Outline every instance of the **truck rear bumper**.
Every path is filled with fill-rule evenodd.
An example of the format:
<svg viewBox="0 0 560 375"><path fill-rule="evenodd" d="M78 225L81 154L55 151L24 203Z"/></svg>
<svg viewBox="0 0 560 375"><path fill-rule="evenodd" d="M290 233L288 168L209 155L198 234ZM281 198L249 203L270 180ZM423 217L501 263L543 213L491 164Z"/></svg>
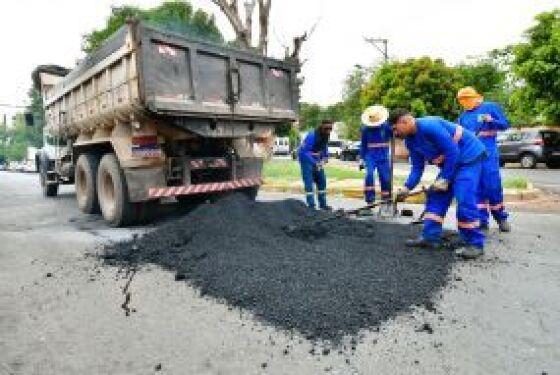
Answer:
<svg viewBox="0 0 560 375"><path fill-rule="evenodd" d="M151 188L148 191L148 195L150 199L179 196L201 194L228 191L257 186L262 185L262 179L259 177L250 178L245 178L222 182L198 184L171 187Z"/></svg>

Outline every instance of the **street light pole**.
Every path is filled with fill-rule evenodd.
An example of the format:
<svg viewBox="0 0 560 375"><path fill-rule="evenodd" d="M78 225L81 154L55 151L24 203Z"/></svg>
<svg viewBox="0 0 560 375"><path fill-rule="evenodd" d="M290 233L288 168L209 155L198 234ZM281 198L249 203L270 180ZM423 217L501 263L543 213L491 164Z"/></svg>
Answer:
<svg viewBox="0 0 560 375"><path fill-rule="evenodd" d="M388 39L384 38L378 38L364 37L365 42L372 45L383 55L385 64L387 62L388 62L389 58L388 53ZM378 45L381 43L382 46Z"/></svg>

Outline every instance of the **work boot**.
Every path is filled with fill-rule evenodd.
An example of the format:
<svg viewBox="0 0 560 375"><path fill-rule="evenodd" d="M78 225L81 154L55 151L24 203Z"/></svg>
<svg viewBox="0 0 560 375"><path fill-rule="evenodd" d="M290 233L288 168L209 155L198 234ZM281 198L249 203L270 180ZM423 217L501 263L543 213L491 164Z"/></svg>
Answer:
<svg viewBox="0 0 560 375"><path fill-rule="evenodd" d="M499 231L502 232L511 232L511 227L510 223L506 220L503 220L498 223L499 227Z"/></svg>
<svg viewBox="0 0 560 375"><path fill-rule="evenodd" d="M427 240L422 237L419 237L415 239L409 239L405 242L407 247L422 248L429 249L434 249L438 247L439 243L437 242Z"/></svg>
<svg viewBox="0 0 560 375"><path fill-rule="evenodd" d="M456 250L455 254L466 260L470 260L475 259L483 255L484 253L483 249L478 247L474 246L467 245Z"/></svg>

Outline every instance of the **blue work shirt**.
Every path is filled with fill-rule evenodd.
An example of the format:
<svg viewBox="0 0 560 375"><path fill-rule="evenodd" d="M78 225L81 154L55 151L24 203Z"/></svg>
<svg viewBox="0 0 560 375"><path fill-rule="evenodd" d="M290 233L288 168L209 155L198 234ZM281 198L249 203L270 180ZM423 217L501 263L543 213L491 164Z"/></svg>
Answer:
<svg viewBox="0 0 560 375"><path fill-rule="evenodd" d="M424 117L416 119L417 132L413 135L409 136L405 138L405 144L409 151L412 167L411 171L405 185L408 189L412 189L419 183L424 171L426 162L439 166L441 170L440 177L449 181L453 180L456 168L458 165L471 163L481 156L485 150L484 146L471 131L465 129L458 125L438 117Z"/></svg>
<svg viewBox="0 0 560 375"><path fill-rule="evenodd" d="M497 155L498 149L496 139L498 131L502 131L508 129L510 125L502 109L498 104L491 102L484 102L474 109L465 111L459 116L458 123L465 128L473 132L477 135L488 151L489 155ZM492 117L492 121L488 122L482 121L481 115L488 115Z"/></svg>
<svg viewBox="0 0 560 375"><path fill-rule="evenodd" d="M328 158L328 142L321 142L320 136L317 130L315 130L308 133L300 146L298 150L298 157L301 162L305 162L310 163L314 165L319 161Z"/></svg>
<svg viewBox="0 0 560 375"><path fill-rule="evenodd" d="M361 131L361 135L360 156L362 160L365 160L366 156L370 156L377 160L384 160L388 159L389 155L390 142L392 137L392 127L386 122L381 125L382 126L376 127L362 126Z"/></svg>

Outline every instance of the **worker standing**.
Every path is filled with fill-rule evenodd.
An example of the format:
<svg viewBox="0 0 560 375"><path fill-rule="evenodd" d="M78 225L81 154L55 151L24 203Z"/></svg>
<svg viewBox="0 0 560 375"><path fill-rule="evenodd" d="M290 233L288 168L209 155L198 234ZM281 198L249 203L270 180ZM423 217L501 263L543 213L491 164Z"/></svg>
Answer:
<svg viewBox="0 0 560 375"><path fill-rule="evenodd" d="M389 156L389 151L390 141L392 137L392 128L387 122L389 114L388 110L384 106L378 105L366 108L361 117L362 126L361 130L360 163L360 169L363 169L365 164L366 173L364 184L364 197L368 206L372 205L375 200L375 179L374 175L377 170L381 188L381 198L388 199L391 195L391 168Z"/></svg>
<svg viewBox="0 0 560 375"><path fill-rule="evenodd" d="M314 184L317 186L317 196L320 210L331 210L327 204L326 195L326 177L324 169L324 165L328 160L328 143L333 124L332 120L323 120L318 128L308 133L298 150L298 154L305 191L307 204L310 208L315 209Z"/></svg>
<svg viewBox="0 0 560 375"><path fill-rule="evenodd" d="M427 162L439 166L440 171L435 181L428 191L422 236L417 239L407 241L407 247L437 248L441 242L442 224L453 198L457 200L457 219L460 236L465 245L457 250L457 254L466 259L473 259L483 255L484 235L479 226L479 216L476 204L476 188L479 182L483 160L486 156L484 145L477 138L474 134L458 125L438 117L430 117L414 118L408 111L400 109L393 112L390 117L395 137L404 138L406 147L409 151L412 168L403 188L397 192L397 201L403 201L410 191L416 187L420 181Z"/></svg>
<svg viewBox="0 0 560 375"><path fill-rule="evenodd" d="M489 157L483 163L482 174L477 202L479 210L482 229L489 229L489 209L501 232L511 232L511 227L507 219L508 215L504 208L502 183L500 174L499 155L496 138L498 132L509 128L509 123L501 107L496 103L484 101L482 96L473 87L465 87L458 91L457 97L460 104L465 110L458 119L459 124L475 133L485 146Z"/></svg>

